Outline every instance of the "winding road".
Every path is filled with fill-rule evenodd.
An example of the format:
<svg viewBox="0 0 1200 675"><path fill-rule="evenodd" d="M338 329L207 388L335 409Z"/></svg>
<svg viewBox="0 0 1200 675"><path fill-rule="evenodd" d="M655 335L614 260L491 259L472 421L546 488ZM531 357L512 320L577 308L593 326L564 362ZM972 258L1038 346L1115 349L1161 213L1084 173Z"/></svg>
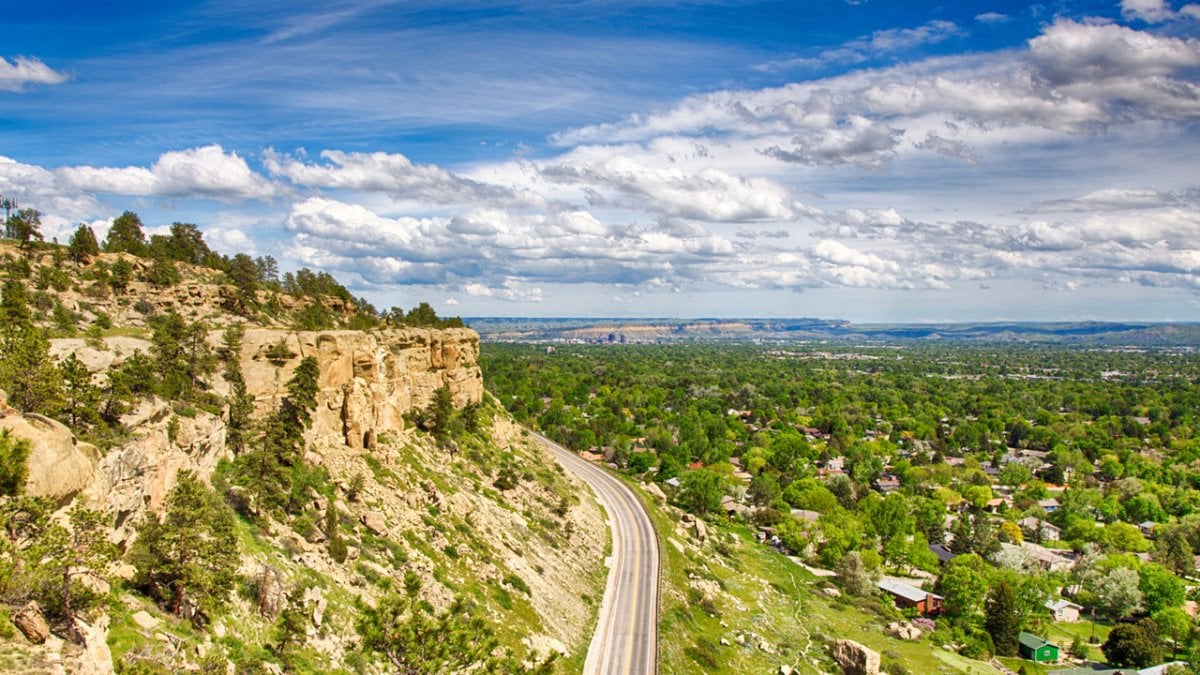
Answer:
<svg viewBox="0 0 1200 675"><path fill-rule="evenodd" d="M605 471L537 433L533 433L555 456L562 465L588 483L606 509L612 534L612 554L609 574L596 628L584 667L584 675L651 675L657 672L659 550L653 525L643 506L628 487Z"/></svg>

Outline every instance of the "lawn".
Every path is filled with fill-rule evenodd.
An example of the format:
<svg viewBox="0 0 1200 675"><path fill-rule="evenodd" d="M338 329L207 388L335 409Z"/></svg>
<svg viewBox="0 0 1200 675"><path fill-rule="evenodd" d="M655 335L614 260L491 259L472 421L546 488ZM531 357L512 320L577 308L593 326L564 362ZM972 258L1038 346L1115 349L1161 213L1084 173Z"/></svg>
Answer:
<svg viewBox="0 0 1200 675"><path fill-rule="evenodd" d="M1063 647L1064 651L1069 648L1076 637L1081 637L1086 643L1093 632L1093 625L1091 621L1086 619L1075 623L1054 623L1046 625L1045 636L1051 641ZM1097 622L1094 627L1094 634L1097 639L1097 643L1089 645L1088 660L1104 662L1104 656L1100 649L1100 645L1106 640L1112 626Z"/></svg>

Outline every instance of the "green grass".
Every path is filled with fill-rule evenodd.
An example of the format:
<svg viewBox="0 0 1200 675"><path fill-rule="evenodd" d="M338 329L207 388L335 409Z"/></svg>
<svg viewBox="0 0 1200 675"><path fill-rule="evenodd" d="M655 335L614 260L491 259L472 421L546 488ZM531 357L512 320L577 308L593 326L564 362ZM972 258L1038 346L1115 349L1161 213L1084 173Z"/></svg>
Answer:
<svg viewBox="0 0 1200 675"><path fill-rule="evenodd" d="M1049 640L1062 646L1064 655L1076 637L1081 637L1086 644L1093 631L1092 622L1086 618L1076 623L1047 623L1044 633ZM1103 623L1097 622L1094 628L1094 634L1097 639L1097 644L1089 644L1089 660L1104 662L1104 656L1099 646L1106 640L1112 627Z"/></svg>
<svg viewBox="0 0 1200 675"><path fill-rule="evenodd" d="M1066 666L1053 665L1049 666L1021 658L1011 657L999 657L998 660L1011 670L1019 672L1019 668L1024 668L1027 675L1045 675L1052 670L1060 669Z"/></svg>
<svg viewBox="0 0 1200 675"><path fill-rule="evenodd" d="M726 673L775 672L782 663L790 664L802 672L833 672L837 670L828 654L827 643L842 638L855 640L880 653L885 660L901 665L911 673L972 673L994 675L997 671L986 663L951 653L926 638L907 642L885 635L886 623L899 617L895 610L873 600L831 599L820 591L827 584L779 553L754 541L749 527L710 521L708 541L701 545L701 552L681 551L669 541L693 536L677 534L675 516L651 498L644 497L659 535L662 564L661 587L660 672L693 672ZM690 589L689 575L714 582L721 588L711 614L697 600L697 593ZM738 645L736 635L752 632L771 645L773 654L765 652L756 645ZM732 644L720 645L722 637ZM717 551L723 547L729 556Z"/></svg>

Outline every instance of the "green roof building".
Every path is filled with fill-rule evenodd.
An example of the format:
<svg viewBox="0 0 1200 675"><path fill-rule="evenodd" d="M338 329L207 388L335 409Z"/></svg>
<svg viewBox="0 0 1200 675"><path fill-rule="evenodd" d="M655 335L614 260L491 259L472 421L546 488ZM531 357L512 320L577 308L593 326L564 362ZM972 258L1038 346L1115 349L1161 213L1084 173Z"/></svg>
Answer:
<svg viewBox="0 0 1200 675"><path fill-rule="evenodd" d="M1019 653L1021 657L1038 663L1052 663L1059 661L1059 647L1039 636L1022 631L1019 635Z"/></svg>

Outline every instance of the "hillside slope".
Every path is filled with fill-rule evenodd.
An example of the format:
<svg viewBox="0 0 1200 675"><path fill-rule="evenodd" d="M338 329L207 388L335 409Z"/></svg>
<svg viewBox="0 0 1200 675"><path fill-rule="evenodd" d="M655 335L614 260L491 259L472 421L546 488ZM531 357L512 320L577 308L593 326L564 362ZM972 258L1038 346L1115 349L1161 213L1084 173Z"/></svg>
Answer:
<svg viewBox="0 0 1200 675"><path fill-rule="evenodd" d="M213 355L224 367L211 367L187 397L167 399L157 391L132 394L118 421L72 429L60 421L0 404L0 428L30 442L24 495L49 499L61 518L74 502L99 512L105 538L116 545L118 558L103 569L87 569L102 597L75 622L65 622L52 594L0 581L8 616L28 614L29 600L39 600L51 634L36 645L0 616L0 667L7 671L175 672L232 663L240 671L376 671L384 663L368 650L355 626L363 608L419 579L421 601L442 612L461 597L519 663L562 651L556 671L578 671L603 590L606 535L603 513L580 482L569 476L483 392L478 360L479 337L468 329L400 326L368 330L299 331L282 328L279 318L233 313L223 301L234 295L211 270L175 263L183 281L167 287L135 286L101 295L86 278L88 268L35 251L25 291L56 311L35 315L34 322L66 336L87 324L86 337L53 337L48 352L57 363L80 362L100 395L142 358L156 365L163 359L159 319L168 315L204 332L195 353ZM236 579L216 609L202 608L191 615L149 595L136 581L145 574L131 554L147 522L162 515L186 472L192 472L238 509ZM285 508L273 508L262 499L272 486L238 485L239 457L263 450L272 425L291 402L293 384L309 359L316 365L314 396ZM240 379L254 410L236 445L231 422ZM426 420L445 393L455 425L434 430ZM63 290L35 285L42 267L54 267L68 274ZM229 325L246 327L235 354L221 351ZM8 575L29 550L13 547L0 560ZM334 299L290 300L292 306L320 302L336 315L350 314ZM7 527L19 503L14 496L0 497ZM73 331L55 325L53 314L72 316ZM91 261L112 263L129 255L102 255Z"/></svg>

